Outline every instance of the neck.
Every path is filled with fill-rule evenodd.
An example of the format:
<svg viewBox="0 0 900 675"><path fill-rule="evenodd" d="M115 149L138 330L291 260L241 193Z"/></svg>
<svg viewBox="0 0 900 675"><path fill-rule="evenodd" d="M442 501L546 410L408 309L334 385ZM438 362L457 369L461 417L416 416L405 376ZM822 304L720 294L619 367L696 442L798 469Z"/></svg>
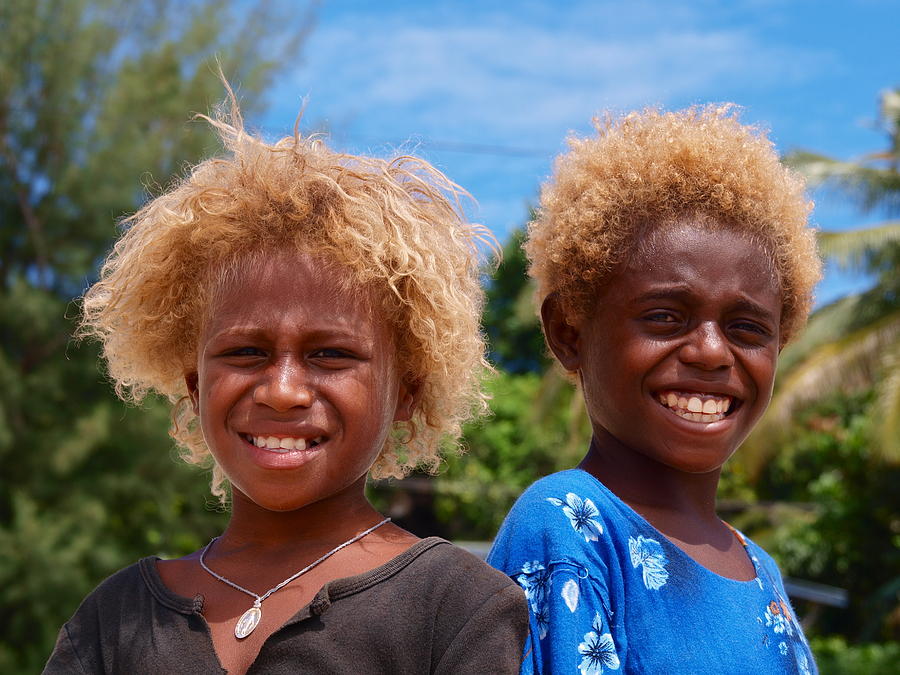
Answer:
<svg viewBox="0 0 900 675"><path fill-rule="evenodd" d="M291 511L272 511L259 506L237 489L233 491L231 520L220 538L220 545L229 548L235 547L272 550L300 547L307 545L339 543L383 520L383 516L375 510L364 495L365 476L350 489Z"/></svg>
<svg viewBox="0 0 900 675"><path fill-rule="evenodd" d="M664 521L685 520L719 522L716 512L716 493L721 469L701 474L686 473L657 462L643 454L625 446L603 429L595 430L590 448L578 467L596 477L623 501L653 522L661 517Z"/></svg>

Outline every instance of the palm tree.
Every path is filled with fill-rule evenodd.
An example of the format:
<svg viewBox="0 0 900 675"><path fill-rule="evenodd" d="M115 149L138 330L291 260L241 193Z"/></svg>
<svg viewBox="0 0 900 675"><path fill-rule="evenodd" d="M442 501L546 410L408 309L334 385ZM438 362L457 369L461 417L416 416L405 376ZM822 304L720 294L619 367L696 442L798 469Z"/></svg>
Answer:
<svg viewBox="0 0 900 675"><path fill-rule="evenodd" d="M869 291L843 298L814 313L804 334L782 354L776 391L769 411L748 443L747 463L759 468L768 456L766 449L775 447L774 438L801 406L828 394L840 391L849 392L875 386L877 394L876 431L877 454L889 461L900 461L900 221L890 221L872 227L850 231L819 233L820 253L845 268L872 273L877 281ZM790 153L785 162L806 175L811 185L831 190L857 203L863 212L882 211L892 218L900 212L900 88L882 93L879 121L888 138L888 149L853 161L843 161L804 151Z"/></svg>

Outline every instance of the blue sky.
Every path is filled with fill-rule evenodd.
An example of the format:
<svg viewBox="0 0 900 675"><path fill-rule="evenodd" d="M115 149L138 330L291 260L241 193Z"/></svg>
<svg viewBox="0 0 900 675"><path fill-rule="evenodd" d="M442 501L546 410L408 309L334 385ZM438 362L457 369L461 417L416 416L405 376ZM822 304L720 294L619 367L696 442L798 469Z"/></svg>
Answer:
<svg viewBox="0 0 900 675"><path fill-rule="evenodd" d="M591 116L604 109L625 110L656 104L671 109L709 101L733 101L744 107L743 120L766 126L780 151L803 147L850 159L884 147L885 138L874 126L879 91L900 84L900 4L894 0L821 0L643 1L425 2L332 0L323 4L300 63L286 70L270 94L268 113L257 122L267 134L288 133L304 96L308 99L304 126L328 129L334 148L383 156L401 149L431 160L478 200L469 215L490 227L500 240L522 223L568 133L589 134ZM864 218L834 198L818 194L814 222L826 229L840 229L880 220L881 213ZM819 291L820 302L865 285L866 280L831 270Z"/></svg>

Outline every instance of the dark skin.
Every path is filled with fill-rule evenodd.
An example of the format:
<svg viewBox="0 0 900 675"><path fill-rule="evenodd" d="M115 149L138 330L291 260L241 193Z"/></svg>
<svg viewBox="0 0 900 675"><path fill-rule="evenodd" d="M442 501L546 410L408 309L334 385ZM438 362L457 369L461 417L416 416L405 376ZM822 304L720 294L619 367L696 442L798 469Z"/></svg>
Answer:
<svg viewBox="0 0 900 675"><path fill-rule="evenodd" d="M409 420L416 402L415 388L400 379L392 337L366 289L347 290L342 283L343 271L309 255L271 254L262 266L246 269L237 282L221 291L198 343L197 369L185 373L185 381L206 442L232 486L232 513L229 525L204 556L207 567L259 596L341 544L383 520L364 495L366 477L395 421ZM325 583L376 569L409 548L418 539L390 522L338 552L263 601L261 622L251 634L240 640L234 634L236 621L253 605L254 598L209 575L199 564L200 552L157 564L163 583L175 593L188 598L203 595L203 612L219 662L230 673L246 673L268 637L308 604Z"/></svg>
<svg viewBox="0 0 900 675"><path fill-rule="evenodd" d="M600 288L593 311L581 320L570 321L558 297L551 294L542 305L542 323L551 349L566 369L579 375L593 429L592 445L578 467L592 474L697 563L726 578L752 580L756 572L740 542L716 514L716 492L722 466L751 430L770 400L780 340L781 294L764 251L734 229L718 230L687 220L671 228L652 232L647 243Z"/></svg>

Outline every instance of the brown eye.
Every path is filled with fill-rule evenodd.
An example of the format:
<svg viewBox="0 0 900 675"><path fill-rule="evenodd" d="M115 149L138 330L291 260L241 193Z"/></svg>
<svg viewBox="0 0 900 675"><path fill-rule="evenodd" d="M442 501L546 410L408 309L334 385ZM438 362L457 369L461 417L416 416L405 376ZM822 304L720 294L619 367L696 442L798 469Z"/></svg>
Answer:
<svg viewBox="0 0 900 675"><path fill-rule="evenodd" d="M672 313L666 312L656 312L646 316L647 320L660 323L673 323L677 321L677 317L675 317Z"/></svg>
<svg viewBox="0 0 900 675"><path fill-rule="evenodd" d="M743 332L747 332L765 336L770 334L769 330L763 326L754 322L746 321L739 322L736 322L732 327L737 330Z"/></svg>
<svg viewBox="0 0 900 675"><path fill-rule="evenodd" d="M344 350L332 348L326 348L315 351L312 355L315 358L350 358L353 356Z"/></svg>
<svg viewBox="0 0 900 675"><path fill-rule="evenodd" d="M264 352L260 349L255 347L241 347L236 349L230 350L225 354L228 356L263 356Z"/></svg>

